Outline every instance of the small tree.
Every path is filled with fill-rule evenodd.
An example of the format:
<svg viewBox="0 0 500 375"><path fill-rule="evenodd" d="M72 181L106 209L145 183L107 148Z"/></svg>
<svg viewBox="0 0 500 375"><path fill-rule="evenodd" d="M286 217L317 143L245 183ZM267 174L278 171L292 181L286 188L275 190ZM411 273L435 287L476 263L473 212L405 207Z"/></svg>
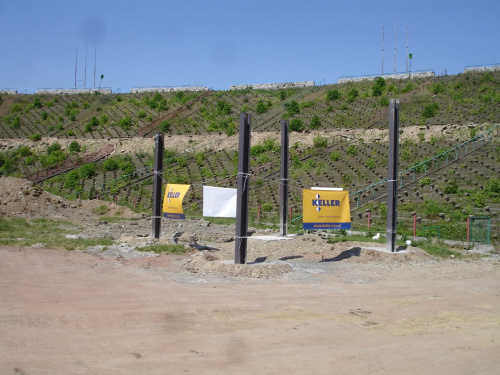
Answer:
<svg viewBox="0 0 500 375"><path fill-rule="evenodd" d="M303 125L302 120L298 119L294 119L290 122L289 127L290 131L300 132L304 130L304 126Z"/></svg>
<svg viewBox="0 0 500 375"><path fill-rule="evenodd" d="M336 89L332 89L328 91L326 97L327 101L331 101L340 99L341 97L341 93Z"/></svg>
<svg viewBox="0 0 500 375"><path fill-rule="evenodd" d="M382 77L377 77L374 84L372 88L372 95L375 96L381 96L383 93L384 89L386 85L385 79Z"/></svg>
<svg viewBox="0 0 500 375"><path fill-rule="evenodd" d="M267 105L263 102L265 101L259 100L256 107L256 113L261 114L265 113L267 110Z"/></svg>

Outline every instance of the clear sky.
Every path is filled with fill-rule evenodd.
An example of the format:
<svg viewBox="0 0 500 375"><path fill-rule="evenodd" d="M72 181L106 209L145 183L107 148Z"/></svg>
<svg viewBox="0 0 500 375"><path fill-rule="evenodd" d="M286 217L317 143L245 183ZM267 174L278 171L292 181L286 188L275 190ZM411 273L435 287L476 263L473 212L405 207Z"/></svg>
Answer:
<svg viewBox="0 0 500 375"><path fill-rule="evenodd" d="M409 52L413 54L411 70L433 70L438 74L445 69L451 74L461 73L466 65L500 64L500 0L413 0L184 0L0 0L0 88L12 88L30 93L39 88L73 88L75 84L75 64L78 59L77 84L81 86L85 77L85 49L87 45L86 87L94 88L94 52L97 47L96 88L100 85L100 75L105 75L101 86L126 92L135 87L199 85L226 91L230 85L302 81L335 83L339 77L380 74L382 69L382 26L385 30L384 73L392 73L394 68L394 39L396 35L396 67L398 72L406 72L406 25L409 24Z"/></svg>

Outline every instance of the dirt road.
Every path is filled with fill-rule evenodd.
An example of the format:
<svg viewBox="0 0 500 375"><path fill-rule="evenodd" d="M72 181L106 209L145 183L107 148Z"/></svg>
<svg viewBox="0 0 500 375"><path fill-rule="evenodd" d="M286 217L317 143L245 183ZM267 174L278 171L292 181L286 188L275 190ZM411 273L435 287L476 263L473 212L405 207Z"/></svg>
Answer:
<svg viewBox="0 0 500 375"><path fill-rule="evenodd" d="M469 261L452 260L393 265L370 263L329 262L320 272L308 267L270 279L201 275L181 268L186 256L166 256L140 259L102 258L92 254L33 248L0 248L0 374L366 374L492 374L500 372L500 262L492 258Z"/></svg>

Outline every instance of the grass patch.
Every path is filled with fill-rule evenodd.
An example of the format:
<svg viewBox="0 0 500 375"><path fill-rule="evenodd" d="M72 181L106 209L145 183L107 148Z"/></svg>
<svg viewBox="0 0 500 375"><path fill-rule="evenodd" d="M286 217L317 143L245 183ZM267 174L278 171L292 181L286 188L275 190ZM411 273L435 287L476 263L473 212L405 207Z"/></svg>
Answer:
<svg viewBox="0 0 500 375"><path fill-rule="evenodd" d="M416 241L411 245L422 249L432 256L443 258L449 258L452 254L456 258L462 258L463 256L461 253L451 250L451 248L443 243L427 241Z"/></svg>
<svg viewBox="0 0 500 375"><path fill-rule="evenodd" d="M41 243L50 248L71 250L84 249L90 246L108 246L113 244L113 240L109 237L88 239L78 238L74 239L65 237L66 234L72 234L76 231L66 228L74 226L72 224L62 221L56 221L44 219L38 219L30 221L20 218L0 218L0 245L30 246Z"/></svg>
<svg viewBox="0 0 500 375"><path fill-rule="evenodd" d="M155 244L156 245L152 245L141 247L137 247L136 249L137 251L146 252L153 252L159 254L165 253L168 254L183 254L190 250L182 245L170 244L169 245Z"/></svg>

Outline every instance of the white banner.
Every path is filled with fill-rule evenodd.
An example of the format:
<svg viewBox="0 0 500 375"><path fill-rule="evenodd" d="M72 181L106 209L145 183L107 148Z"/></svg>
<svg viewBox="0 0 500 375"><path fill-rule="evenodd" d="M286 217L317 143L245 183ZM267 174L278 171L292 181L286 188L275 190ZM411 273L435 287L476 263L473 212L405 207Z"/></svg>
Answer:
<svg viewBox="0 0 500 375"><path fill-rule="evenodd" d="M224 188L207 186L203 186L203 217L225 217L236 218L237 194L237 189L229 188Z"/></svg>

